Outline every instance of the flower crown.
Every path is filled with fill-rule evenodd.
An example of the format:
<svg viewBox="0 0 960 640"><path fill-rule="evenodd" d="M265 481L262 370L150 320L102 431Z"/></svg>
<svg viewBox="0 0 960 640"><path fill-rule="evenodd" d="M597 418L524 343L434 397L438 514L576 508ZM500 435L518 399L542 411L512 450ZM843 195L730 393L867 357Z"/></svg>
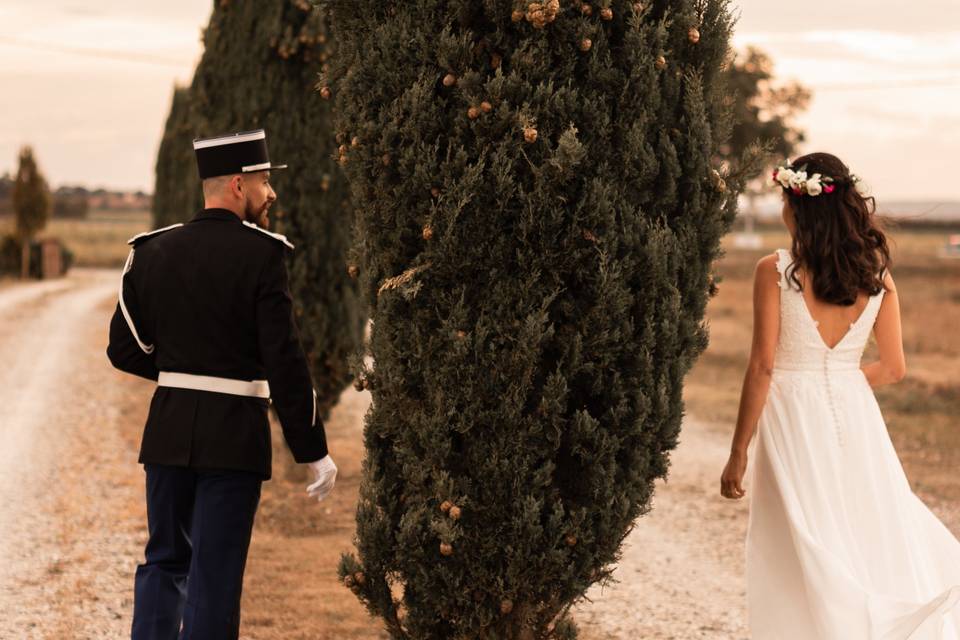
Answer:
<svg viewBox="0 0 960 640"><path fill-rule="evenodd" d="M849 179L828 177L818 173L808 176L806 164L796 170L790 164L786 166L781 166L773 171L773 180L785 189L792 191L796 195L818 196L823 193L832 194L838 185L848 181L856 186L861 180L857 175L851 175Z"/></svg>

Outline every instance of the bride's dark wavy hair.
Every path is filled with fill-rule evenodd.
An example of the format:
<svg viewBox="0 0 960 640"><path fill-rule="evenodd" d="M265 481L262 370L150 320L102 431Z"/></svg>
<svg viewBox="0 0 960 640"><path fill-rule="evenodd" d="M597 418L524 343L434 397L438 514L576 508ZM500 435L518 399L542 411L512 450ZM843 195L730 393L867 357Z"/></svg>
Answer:
<svg viewBox="0 0 960 640"><path fill-rule="evenodd" d="M831 193L824 192L817 196L799 195L784 187L784 192L794 215L796 230L792 243L792 252L795 259L787 273L789 279L802 291L802 285L795 272L801 267L810 276L815 297L831 304L851 306L857 301L860 291L873 296L885 288L882 274L892 264L886 235L876 214L876 203L874 197L865 197L857 190L855 181L849 169L839 158L827 153L813 153L796 159L790 165L796 171L806 170L808 177L818 173L834 180L835 190Z"/></svg>

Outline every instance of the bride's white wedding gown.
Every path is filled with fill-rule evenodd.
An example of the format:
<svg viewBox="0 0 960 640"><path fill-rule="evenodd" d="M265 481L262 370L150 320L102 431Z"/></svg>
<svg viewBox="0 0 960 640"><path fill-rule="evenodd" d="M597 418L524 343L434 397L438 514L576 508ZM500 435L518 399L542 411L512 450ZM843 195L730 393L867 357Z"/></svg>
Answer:
<svg viewBox="0 0 960 640"><path fill-rule="evenodd" d="M788 251L779 250L781 325L769 395L759 421L751 488L750 519L747 540L748 605L753 640L960 640L960 543L913 493L893 447L872 390L860 368L861 357L880 308L883 292L871 297L860 317L833 349L825 344L799 290L786 284L785 272L792 259Z"/></svg>

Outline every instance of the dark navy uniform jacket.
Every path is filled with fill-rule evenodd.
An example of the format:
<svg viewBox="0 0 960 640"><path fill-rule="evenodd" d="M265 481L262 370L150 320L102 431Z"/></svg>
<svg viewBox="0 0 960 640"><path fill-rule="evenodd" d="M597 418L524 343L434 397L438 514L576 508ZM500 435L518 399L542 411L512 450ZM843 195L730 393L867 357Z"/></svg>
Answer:
<svg viewBox="0 0 960 640"><path fill-rule="evenodd" d="M287 443L298 463L311 462L327 455L325 431L318 413L313 384L294 318L284 257L292 247L283 237L242 222L233 212L207 208L186 224L144 234L131 240L133 250L122 280L122 297L134 334L119 302L111 322L107 355L115 368L155 381L161 371L244 380L268 380L272 399L158 386L152 400L141 444L140 462L203 469L247 470L271 477L271 447L268 408L272 400Z"/></svg>

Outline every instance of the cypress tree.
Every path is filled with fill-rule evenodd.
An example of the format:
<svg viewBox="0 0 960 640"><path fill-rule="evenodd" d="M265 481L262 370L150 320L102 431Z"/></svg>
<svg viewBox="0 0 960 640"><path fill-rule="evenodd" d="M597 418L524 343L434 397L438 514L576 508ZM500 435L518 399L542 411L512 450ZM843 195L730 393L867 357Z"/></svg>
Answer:
<svg viewBox="0 0 960 640"><path fill-rule="evenodd" d="M34 236L45 227L50 214L51 200L48 184L39 169L31 147L27 146L22 148L19 154L19 162L17 174L13 185L12 200L15 215L16 231L21 247L21 279L27 279L30 274L30 245Z"/></svg>
<svg viewBox="0 0 960 640"><path fill-rule="evenodd" d="M330 51L323 14L302 0L218 0L204 35L205 50L189 90L176 92L158 159L154 219L158 226L190 218L202 203L191 142L194 137L261 128L267 129L271 160L288 164L290 169L272 172L271 179L279 198L271 213L277 231L286 235L296 247L290 262L290 283L303 344L313 369L320 404L326 412L351 378L347 362L359 348L366 319L355 284L347 273L346 256L350 241L351 215L343 177L329 151L333 134L328 103L313 89Z"/></svg>
<svg viewBox="0 0 960 640"><path fill-rule="evenodd" d="M369 363L358 372L374 399L365 424L366 459L357 516L357 553L343 556L340 577L397 638L573 638L577 632L567 613L592 583L608 578L623 538L649 504L655 479L665 476L682 421L682 379L708 341L703 317L721 237L733 220L738 179L717 172L719 148L730 128L722 81L732 23L727 0L624 1L326 0L339 52L322 83L335 97L338 136L351 142L337 151L350 183L359 239L353 255L373 318Z"/></svg>
<svg viewBox="0 0 960 640"><path fill-rule="evenodd" d="M188 87L176 87L166 125L159 149L156 165L155 191L153 199L153 220L156 228L162 228L188 219L204 205L192 142L198 128L194 123L196 119L191 110L190 91Z"/></svg>

